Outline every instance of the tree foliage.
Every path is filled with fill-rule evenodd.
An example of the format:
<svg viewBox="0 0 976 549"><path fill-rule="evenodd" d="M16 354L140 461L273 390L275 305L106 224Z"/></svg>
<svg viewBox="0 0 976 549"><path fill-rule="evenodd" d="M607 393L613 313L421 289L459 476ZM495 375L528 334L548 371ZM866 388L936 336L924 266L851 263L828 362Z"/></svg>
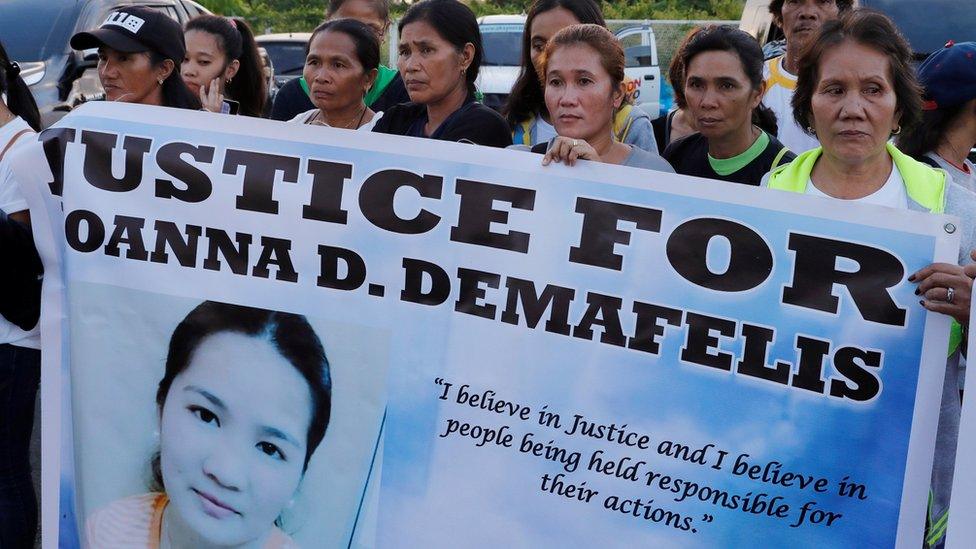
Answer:
<svg viewBox="0 0 976 549"><path fill-rule="evenodd" d="M258 34L272 32L310 31L322 20L327 4L326 0L199 0L202 4L215 13L245 17ZM609 19L720 19L739 19L745 0L626 0L610 2L603 0L604 15ZM531 0L470 0L466 2L478 16L494 14L511 14L524 13ZM399 0L392 0L391 10L394 17L399 16L409 7L409 3Z"/></svg>

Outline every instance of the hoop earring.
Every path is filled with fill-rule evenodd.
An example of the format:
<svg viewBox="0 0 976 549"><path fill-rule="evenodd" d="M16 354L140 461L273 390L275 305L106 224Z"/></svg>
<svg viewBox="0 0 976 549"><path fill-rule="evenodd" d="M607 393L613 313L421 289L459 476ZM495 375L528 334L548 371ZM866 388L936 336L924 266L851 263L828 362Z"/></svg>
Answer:
<svg viewBox="0 0 976 549"><path fill-rule="evenodd" d="M898 135L901 133L902 129L900 125L893 129L891 133L893 135Z"/></svg>

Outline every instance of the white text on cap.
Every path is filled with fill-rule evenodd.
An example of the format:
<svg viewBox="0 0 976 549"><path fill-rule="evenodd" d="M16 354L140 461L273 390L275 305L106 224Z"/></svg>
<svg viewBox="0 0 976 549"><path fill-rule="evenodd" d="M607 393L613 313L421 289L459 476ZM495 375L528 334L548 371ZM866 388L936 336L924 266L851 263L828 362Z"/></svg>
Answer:
<svg viewBox="0 0 976 549"><path fill-rule="evenodd" d="M136 34L146 21L142 18L119 11L111 14L101 26L110 26L108 25L120 26Z"/></svg>

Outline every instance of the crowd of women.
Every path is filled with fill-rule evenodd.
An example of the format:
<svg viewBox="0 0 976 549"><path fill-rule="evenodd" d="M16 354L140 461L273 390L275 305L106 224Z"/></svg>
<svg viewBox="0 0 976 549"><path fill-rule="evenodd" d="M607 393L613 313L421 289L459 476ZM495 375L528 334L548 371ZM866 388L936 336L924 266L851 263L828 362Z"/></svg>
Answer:
<svg viewBox="0 0 976 549"><path fill-rule="evenodd" d="M934 264L910 276L925 309L955 318L940 417L927 543L937 545L944 535L961 400L960 355L967 331L976 243L976 167L966 158L976 141L976 43L951 43L915 67L910 47L890 20L876 11L853 9L850 0L773 0L769 8L786 33L786 55L766 61L756 40L740 30L719 25L693 29L682 41L668 70L678 108L655 121L624 93L625 53L607 26L595 0L535 0L528 10L522 41L522 69L501 114L479 103L475 84L484 55L475 14L457 0L423 0L412 5L397 24L399 50L395 68L380 65L380 46L391 26L386 0L331 0L324 22L310 34L303 74L280 89L272 102L253 34L245 20L211 15L196 17L183 28L160 12L132 6L115 13L99 28L72 37L74 49L97 48L105 100L271 118L293 123L511 148L538 154L542 163L604 162L882 206L959 216L963 244L956 264ZM37 523L26 455L39 370L38 307L40 265L32 245L26 206L2 157L12 148L28 145L41 120L14 62L0 48L0 232L8 260L0 278L8 291L0 296L0 536L2 547L28 547Z"/></svg>

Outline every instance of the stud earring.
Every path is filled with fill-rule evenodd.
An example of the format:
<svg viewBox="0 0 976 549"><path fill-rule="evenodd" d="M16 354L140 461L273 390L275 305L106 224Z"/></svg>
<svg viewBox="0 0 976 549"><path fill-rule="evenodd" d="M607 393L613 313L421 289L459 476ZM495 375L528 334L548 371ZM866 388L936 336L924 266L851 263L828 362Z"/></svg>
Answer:
<svg viewBox="0 0 976 549"><path fill-rule="evenodd" d="M160 87L161 85L162 87L164 80L160 78L157 81Z"/></svg>
<svg viewBox="0 0 976 549"><path fill-rule="evenodd" d="M814 134L816 133L815 128L811 125L806 127L806 129L808 133Z"/></svg>

